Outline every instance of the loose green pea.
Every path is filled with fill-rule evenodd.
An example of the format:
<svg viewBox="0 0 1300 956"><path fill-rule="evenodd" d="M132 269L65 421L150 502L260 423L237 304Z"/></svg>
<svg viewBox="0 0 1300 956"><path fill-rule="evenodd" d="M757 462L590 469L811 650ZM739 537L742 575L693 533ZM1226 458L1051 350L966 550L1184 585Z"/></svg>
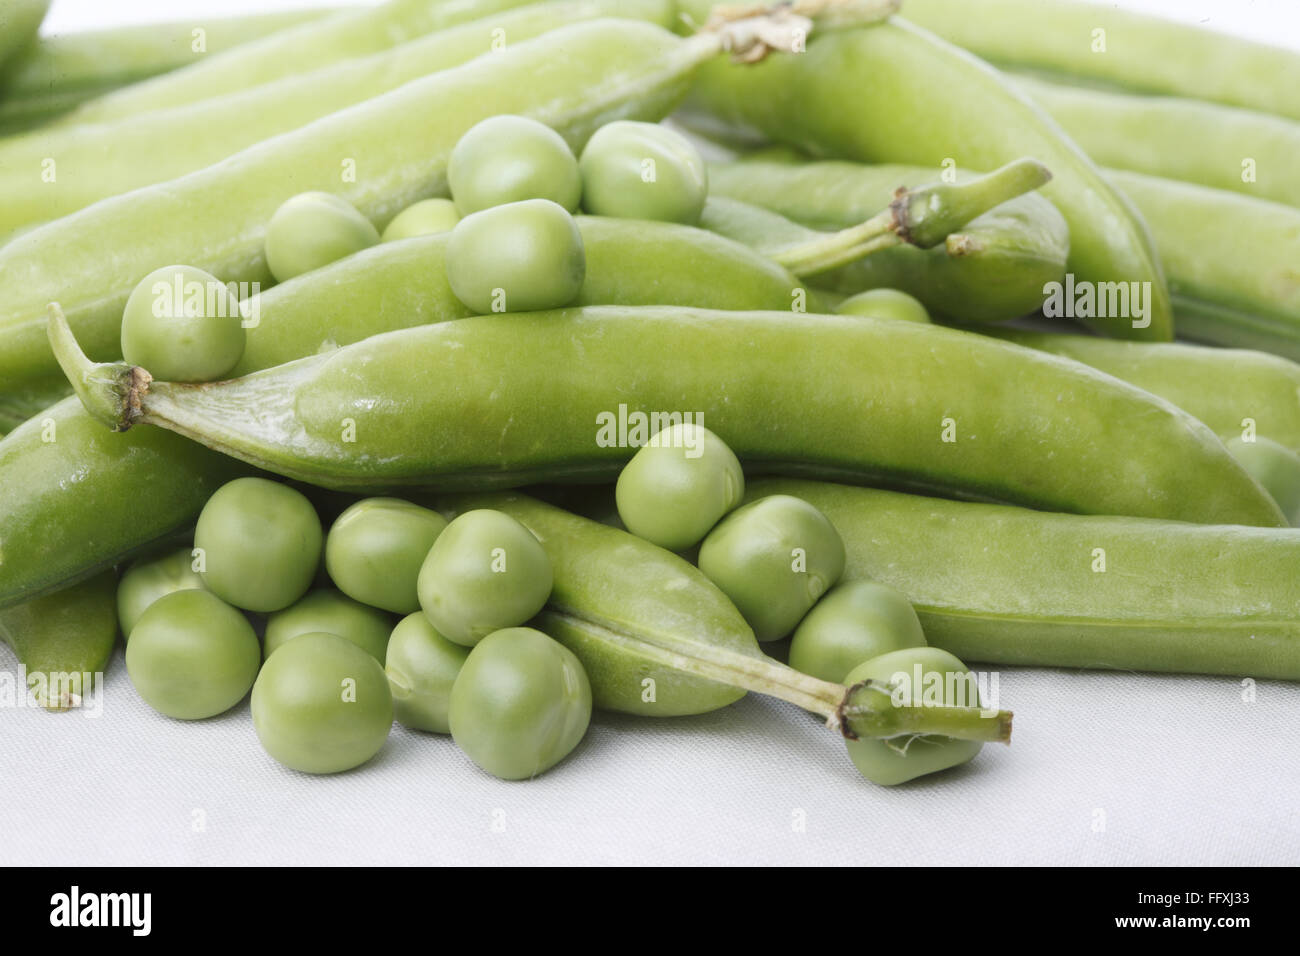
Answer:
<svg viewBox="0 0 1300 956"><path fill-rule="evenodd" d="M535 120L515 115L497 115L479 122L463 135L451 152L447 170L448 183L456 208L462 216L495 206L531 199L547 199L571 212L577 211L582 187L577 161L565 140L551 128Z"/></svg>
<svg viewBox="0 0 1300 956"><path fill-rule="evenodd" d="M404 500L392 498L368 498L354 503L335 520L329 531L325 546L325 567L332 581L345 594L363 603L397 613L407 614L420 609L417 586L420 569L434 542L448 523L436 512Z"/></svg>
<svg viewBox="0 0 1300 956"><path fill-rule="evenodd" d="M332 633L351 641L380 662L384 661L392 624L390 617L383 611L360 603L341 593L330 589L318 589L310 592L289 607L271 614L266 623L263 655L268 657L290 640L307 633Z"/></svg>
<svg viewBox="0 0 1300 956"><path fill-rule="evenodd" d="M698 224L707 196L707 167L698 150L680 134L659 124L631 121L616 121L601 127L588 141L579 161L583 185L583 206L592 215L676 222L689 225Z"/></svg>
<svg viewBox="0 0 1300 956"><path fill-rule="evenodd" d="M881 318L888 318L927 324L931 323L931 317L923 304L912 296L902 291L886 288L879 288L863 292L844 300L835 310L839 314L850 314Z"/></svg>
<svg viewBox="0 0 1300 956"><path fill-rule="evenodd" d="M865 661L891 651L911 647L923 647L927 643L917 614L905 595L892 587L873 581L857 580L840 584L833 588L808 612L795 631L789 651L789 665L805 674L833 682L843 682L847 673Z"/></svg>
<svg viewBox="0 0 1300 956"><path fill-rule="evenodd" d="M1272 439L1256 436L1252 442L1239 438L1231 439L1225 444L1229 451L1245 470L1255 478L1276 501L1292 526L1300 525L1300 455Z"/></svg>
<svg viewBox="0 0 1300 956"><path fill-rule="evenodd" d="M269 269L277 281L282 282L299 275L310 272L376 244L380 241L379 233L368 219L345 199L326 192L307 192L291 197L276 210L267 226L265 241L265 253Z"/></svg>
<svg viewBox="0 0 1300 956"><path fill-rule="evenodd" d="M668 550L680 551L695 546L722 517L740 503L744 490L744 476L738 459L720 438L704 426L696 424L674 424L656 434L638 451L620 473L616 488L616 502L620 518L629 531Z"/></svg>
<svg viewBox="0 0 1300 956"><path fill-rule="evenodd" d="M453 202L448 199L436 198L417 202L400 212L388 225L383 232L381 238L383 242L388 242L425 235L449 232L459 221L460 217Z"/></svg>
<svg viewBox="0 0 1300 956"><path fill-rule="evenodd" d="M169 717L187 720L202 719L220 714L237 704L254 684L261 656L256 635L245 616L207 590L189 589L166 594L148 607L136 622L126 650L126 666L134 687L151 707Z"/></svg>
<svg viewBox="0 0 1300 956"><path fill-rule="evenodd" d="M393 722L393 701L382 666L370 654L339 635L319 633L300 636L288 642L266 660L253 688L251 703L254 728L265 751L282 764L300 772L323 774L347 770L365 763L382 748Z"/></svg>
<svg viewBox="0 0 1300 956"><path fill-rule="evenodd" d="M190 548L183 548L162 556L133 563L122 576L117 588L117 610L120 627L124 638L128 638L143 612L160 598L175 591L205 588L202 577L193 567L193 556Z"/></svg>
<svg viewBox="0 0 1300 956"><path fill-rule="evenodd" d="M497 511L482 509L465 512L451 521L433 545L419 572L418 590L421 607L434 628L450 640L466 646L474 646L492 632L522 624L538 613L548 600L553 584L553 572L545 551L531 532L511 516Z"/></svg>
<svg viewBox="0 0 1300 956"><path fill-rule="evenodd" d="M276 611L289 606L306 592L313 580L320 559L323 535L319 519L309 500L294 488L262 478L248 477L228 482L215 492L201 511L195 530L195 547L202 552L204 584L216 595L236 607L259 612Z"/></svg>
<svg viewBox="0 0 1300 956"><path fill-rule="evenodd" d="M193 266L176 265L156 269L139 282L128 297L121 323L121 349L125 361L144 368L158 381L203 382L224 378L241 359L247 339L238 302L227 286L214 276Z"/></svg>
<svg viewBox="0 0 1300 956"><path fill-rule="evenodd" d="M453 293L470 309L480 314L544 310L567 306L578 296L585 274L585 254L581 235L571 215L560 206L548 200L535 199L493 207L466 216L453 228L446 248L446 270Z"/></svg>
<svg viewBox="0 0 1300 956"><path fill-rule="evenodd" d="M789 634L813 605L842 575L846 560L845 546L836 530L821 512L801 499L784 495L776 495L756 500L727 515L706 537L700 549L698 566L736 605L761 641L777 640Z"/></svg>
<svg viewBox="0 0 1300 956"><path fill-rule="evenodd" d="M470 651L462 645L449 641L436 631L421 611L406 616L394 629L388 644L385 669L393 697L396 717L400 723L413 729L445 734L450 732L448 714L452 687Z"/></svg>
<svg viewBox="0 0 1300 956"><path fill-rule="evenodd" d="M558 763L576 747L588 728L592 706L590 683L581 664L572 652L543 633L530 628L508 628L487 636L469 653L450 693L449 723L453 740L479 767L500 778L512 780L533 778Z"/></svg>
<svg viewBox="0 0 1300 956"><path fill-rule="evenodd" d="M948 652L933 647L912 647L889 652L857 665L844 680L850 685L867 680L893 683L897 676L909 693L900 695L899 700L911 700L913 706L926 702L960 706L980 706L973 675L961 661ZM845 740L849 756L861 774L872 782L882 785L894 785L968 762L980 751L982 743L932 735L907 738ZM927 687L934 696L926 697ZM919 668L920 686L916 680Z"/></svg>

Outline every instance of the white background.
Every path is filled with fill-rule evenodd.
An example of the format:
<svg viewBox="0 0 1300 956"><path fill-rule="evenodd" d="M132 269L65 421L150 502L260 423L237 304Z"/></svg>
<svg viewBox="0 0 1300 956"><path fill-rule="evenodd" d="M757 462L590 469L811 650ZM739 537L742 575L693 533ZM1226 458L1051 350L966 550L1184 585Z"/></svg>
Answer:
<svg viewBox="0 0 1300 956"><path fill-rule="evenodd" d="M502 783L476 770L448 740L396 728L380 757L357 771L321 779L286 771L261 752L245 703L226 716L188 725L150 712L130 687L119 652L111 667L101 717L20 709L0 715L0 862L30 864L537 863L948 864L1300 864L1300 685L1262 682L1250 703L1237 679L1023 670L1001 672L1001 703L1017 713L1014 746L988 746L970 766L895 789L875 788L856 775L836 738L793 707L753 697L712 715L660 722L598 713L586 739L567 761L535 782ZM1124 4L1300 47L1300 3L1130 0ZM47 25L52 29L296 5L289 3L57 0ZM13 655L0 646L0 669L17 669Z"/></svg>

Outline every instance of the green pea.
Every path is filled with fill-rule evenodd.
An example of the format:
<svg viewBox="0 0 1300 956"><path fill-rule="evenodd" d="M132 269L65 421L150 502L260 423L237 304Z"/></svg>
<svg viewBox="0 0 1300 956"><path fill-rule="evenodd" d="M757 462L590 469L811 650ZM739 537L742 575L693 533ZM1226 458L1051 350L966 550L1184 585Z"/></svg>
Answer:
<svg viewBox="0 0 1300 956"><path fill-rule="evenodd" d="M378 232L370 221L345 199L326 192L306 192L291 197L278 208L267 225L265 241L265 252L268 268L279 283L317 269L374 245L381 241Z"/></svg>
<svg viewBox="0 0 1300 956"><path fill-rule="evenodd" d="M512 115L497 115L481 121L464 134L450 154L447 170L447 179L456 208L462 216L495 206L531 199L547 199L571 212L577 211L582 188L577 161L565 140L549 126L529 118Z"/></svg>
<svg viewBox="0 0 1300 956"><path fill-rule="evenodd" d="M485 637L469 654L450 692L449 727L456 744L479 767L500 778L512 780L533 778L558 763L576 747L588 728L592 706L590 683L581 664L571 651L539 631L529 628L508 628Z"/></svg>
<svg viewBox="0 0 1300 956"><path fill-rule="evenodd" d="M451 689L470 651L462 645L450 641L437 632L421 611L406 616L394 629L388 644L385 669L393 697L396 717L400 723L413 729L445 734L450 732L448 717Z"/></svg>
<svg viewBox="0 0 1300 956"><path fill-rule="evenodd" d="M869 290L850 297L839 304L835 311L839 314L860 315L879 318L887 318L929 324L932 318L923 304L911 295L898 290L886 288L878 288Z"/></svg>
<svg viewBox="0 0 1300 956"><path fill-rule="evenodd" d="M369 498L354 503L335 520L329 531L325 546L325 567L332 581L345 594L363 603L397 613L407 614L420 609L417 586L420 568L438 536L447 525L446 520L436 512L404 500L391 498Z"/></svg>
<svg viewBox="0 0 1300 956"><path fill-rule="evenodd" d="M548 200L535 199L494 207L465 216L451 232L445 254L448 281L456 297L467 307L477 313L534 311L567 306L578 296L585 274L585 254L581 235L571 215L560 206Z"/></svg>
<svg viewBox="0 0 1300 956"><path fill-rule="evenodd" d="M193 567L193 556L190 548L183 548L162 556L137 561L128 568L119 581L117 591L117 613L122 635L129 639L132 630L145 610L160 598L175 591L205 588L202 577Z"/></svg>
<svg viewBox="0 0 1300 956"><path fill-rule="evenodd" d="M392 624L390 617L383 611L364 605L337 591L319 588L310 592L289 607L271 614L267 620L262 653L266 658L290 640L307 633L332 633L351 641L380 662L384 661Z"/></svg>
<svg viewBox="0 0 1300 956"><path fill-rule="evenodd" d="M126 652L126 667L133 684L146 703L166 716L187 720L204 719L227 711L243 698L257 677L261 656L256 634L244 615L207 590L189 589L166 594L150 605L137 619Z"/></svg>
<svg viewBox="0 0 1300 956"><path fill-rule="evenodd" d="M238 364L245 347L246 335L238 302L228 287L212 274L191 266L176 265L160 268L148 274L133 288L123 311L121 327L121 351L126 362L145 368L156 380L180 382L204 382L223 378Z"/></svg>
<svg viewBox="0 0 1300 956"><path fill-rule="evenodd" d="M893 683L897 677L907 692L899 695L898 700L911 702L910 707L926 702L962 706L980 706L973 675L959 659L944 650L930 647L912 647L889 652L858 665L845 677L845 683L852 685L865 680ZM849 756L861 774L872 782L882 785L893 785L968 762L980 751L982 743L932 735L907 738L845 740ZM895 706L898 701L890 701L883 706ZM928 688L933 696L925 696Z"/></svg>
<svg viewBox="0 0 1300 956"><path fill-rule="evenodd" d="M539 612L549 598L553 584L552 568L543 547L529 530L512 517L496 510L479 509L465 512L452 520L434 543L421 568L418 580L420 606L436 630L452 641L471 647L497 630L523 624Z"/></svg>
<svg viewBox="0 0 1300 956"><path fill-rule="evenodd" d="M1234 437L1225 443L1228 450L1247 472L1251 474L1275 500L1292 526L1300 525L1300 455L1272 439L1256 436L1253 442Z"/></svg>
<svg viewBox="0 0 1300 956"><path fill-rule="evenodd" d="M927 642L915 610L904 594L887 585L865 579L841 583L833 588L808 612L794 633L789 652L789 665L808 675L836 683L843 682L847 673L862 662L894 650L925 646Z"/></svg>
<svg viewBox="0 0 1300 956"><path fill-rule="evenodd" d="M202 508L195 530L195 547L202 552L202 577L207 587L226 602L247 610L269 613L290 606L307 591L313 580L320 558L323 535L319 519L309 500L295 489L267 479L250 477L233 480L219 488Z"/></svg>
<svg viewBox="0 0 1300 956"><path fill-rule="evenodd" d="M786 495L774 495L756 500L727 515L706 537L700 549L698 567L733 601L761 641L777 640L788 635L822 595L840 579L845 566L846 552L839 534L823 514L804 500Z"/></svg>
<svg viewBox="0 0 1300 956"><path fill-rule="evenodd" d="M383 242L388 242L425 235L449 232L460 219L454 203L450 199L436 198L417 202L400 212L388 225L383 232L381 238Z"/></svg>
<svg viewBox="0 0 1300 956"><path fill-rule="evenodd" d="M583 206L592 215L676 222L689 225L698 224L707 196L707 170L704 160L693 144L676 132L658 124L632 121L617 121L604 125L590 138L579 160L583 186Z"/></svg>
<svg viewBox="0 0 1300 956"><path fill-rule="evenodd" d="M656 434L638 451L620 473L616 488L616 502L619 516L629 531L668 550L679 551L695 546L722 517L738 505L743 497L744 479L740 463L729 447L710 430L699 424L674 424Z"/></svg>
<svg viewBox="0 0 1300 956"><path fill-rule="evenodd" d="M393 723L393 701L382 666L368 653L335 633L304 634L284 644L276 653L267 658L253 688L251 705L254 728L265 751L280 763L297 771L320 774L340 772L364 764L382 748Z"/></svg>

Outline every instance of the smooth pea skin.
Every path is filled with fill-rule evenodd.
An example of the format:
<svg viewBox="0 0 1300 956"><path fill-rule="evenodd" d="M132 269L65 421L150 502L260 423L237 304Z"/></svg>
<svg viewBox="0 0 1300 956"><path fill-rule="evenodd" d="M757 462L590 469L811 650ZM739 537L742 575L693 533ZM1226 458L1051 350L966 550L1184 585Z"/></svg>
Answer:
<svg viewBox="0 0 1300 956"><path fill-rule="evenodd" d="M451 641L472 647L493 632L525 623L542 609L553 588L553 571L545 551L535 536L515 518L495 510L476 509L457 516L437 538L421 568L418 580L419 603L431 624Z"/></svg>
<svg viewBox="0 0 1300 956"><path fill-rule="evenodd" d="M340 772L364 764L382 748L393 721L393 701L382 666L369 654L339 635L318 633L298 636L266 660L253 688L251 704L254 728L265 751L283 765L302 772L319 774Z"/></svg>
<svg viewBox="0 0 1300 956"><path fill-rule="evenodd" d="M479 314L530 311L559 308L572 302L580 292L585 273L585 254L581 235L571 215L564 208L549 200L535 199L489 208L464 217L451 232L446 252L447 277L453 292L464 305Z"/></svg>
<svg viewBox="0 0 1300 956"><path fill-rule="evenodd" d="M335 520L328 533L325 548L325 565L330 578L343 593L365 604L397 613L408 614L420 608L417 586L420 568L437 538L447 526L447 522L439 513L401 499L389 498L369 498L352 504Z"/></svg>
<svg viewBox="0 0 1300 956"><path fill-rule="evenodd" d="M914 297L904 292L893 289L880 288L866 291L845 299L835 310L837 314L850 314L881 318L888 318L923 323L931 323L931 318L924 305Z"/></svg>
<svg viewBox="0 0 1300 956"><path fill-rule="evenodd" d="M457 745L479 767L500 778L514 780L533 778L558 763L576 747L588 728L592 706L591 687L582 665L570 650L539 631L529 628L508 628L487 636L470 652L452 688L449 713L450 732Z"/></svg>
<svg viewBox="0 0 1300 956"><path fill-rule="evenodd" d="M470 651L462 645L449 641L435 630L421 611L406 616L393 630L388 644L385 667L393 699L396 719L409 728L443 734L450 733L448 712L452 687Z"/></svg>
<svg viewBox="0 0 1300 956"><path fill-rule="evenodd" d="M708 185L706 164L695 146L675 131L654 123L617 120L602 127L588 141L579 162L583 183L583 206L591 214L611 217L668 221L691 225L698 224L707 197Z"/></svg>
<svg viewBox="0 0 1300 956"><path fill-rule="evenodd" d="M773 495L753 502L729 514L704 538L697 565L732 601L752 627L759 641L773 641L787 636L822 595L842 577L846 559L844 543L825 515L804 500L786 495Z"/></svg>
<svg viewBox="0 0 1300 956"><path fill-rule="evenodd" d="M127 639L143 612L163 596L177 591L205 588L202 576L193 566L193 556L190 548L182 548L168 554L151 559L143 559L132 564L122 576L117 587L117 613L122 634Z"/></svg>
<svg viewBox="0 0 1300 956"><path fill-rule="evenodd" d="M1300 525L1300 455L1271 439L1256 435L1253 441L1247 441L1239 437L1228 440L1225 444L1228 450L1247 472L1251 474L1277 502L1290 524L1294 526Z"/></svg>
<svg viewBox="0 0 1300 956"><path fill-rule="evenodd" d="M704 426L691 423L672 425L656 434L633 457L620 474L616 488L616 502L620 518L630 532L668 550L679 551L695 546L724 515L739 504L744 494L744 475L738 459L720 438Z"/></svg>
<svg viewBox="0 0 1300 956"><path fill-rule="evenodd" d="M513 115L497 115L479 122L462 136L450 154L447 172L448 184L457 210L462 216L495 206L531 199L545 199L556 203L571 213L577 210L583 187L577 161L565 140L549 126L530 118Z"/></svg>
<svg viewBox="0 0 1300 956"><path fill-rule="evenodd" d="M325 588L312 591L289 607L271 614L266 623L263 657L268 657L290 640L307 633L331 633L347 639L383 664L391 629L391 618L383 611L364 605L337 591Z"/></svg>
<svg viewBox="0 0 1300 956"><path fill-rule="evenodd" d="M807 614L796 629L790 646L789 665L802 673L836 683L843 682L848 672L865 661L891 651L911 647L923 647L927 644L918 616L906 596L892 587L874 581L858 580L840 584L830 590Z"/></svg>
<svg viewBox="0 0 1300 956"><path fill-rule="evenodd" d="M273 214L266 231L265 252L268 267L277 281L281 282L316 269L377 244L381 239L373 224L355 207L346 200L326 192L307 192L288 198Z"/></svg>
<svg viewBox="0 0 1300 956"><path fill-rule="evenodd" d="M419 236L449 232L459 221L460 217L453 202L447 199L436 198L417 202L400 212L388 225L383 232L381 238L384 243Z"/></svg>
<svg viewBox="0 0 1300 956"><path fill-rule="evenodd" d="M178 265L159 268L141 279L127 299L122 318L121 349L125 361L144 368L161 381L198 382L217 380L227 375L236 366L244 351L246 337L238 301L225 284L206 271L191 266Z"/></svg>
<svg viewBox="0 0 1300 956"><path fill-rule="evenodd" d="M257 678L261 655L255 632L244 615L208 591L192 589L166 594L147 608L136 623L126 650L126 666L133 684L147 704L166 716L187 720L202 719L220 714L239 703Z"/></svg>
<svg viewBox="0 0 1300 956"><path fill-rule="evenodd" d="M313 581L320 558L323 535L320 520L306 496L288 486L262 478L250 477L233 480L216 491L204 506L196 524L195 547L202 550L204 584L219 597L236 607L259 612L273 612L289 606L305 593Z"/></svg>
<svg viewBox="0 0 1300 956"><path fill-rule="evenodd" d="M910 738L845 740L849 756L861 774L875 784L891 786L968 762L980 751L982 743L937 736L918 736ZM850 685L869 680L891 683L897 675L910 693L900 695L899 700L924 701L928 682L933 681L933 694L940 695L942 704L961 706L979 706L978 695L974 693L974 681L949 679L949 674L970 675L970 671L959 659L944 650L928 647L912 647L886 653L860 664L847 675L844 682ZM916 676L919 665L922 686L916 688Z"/></svg>

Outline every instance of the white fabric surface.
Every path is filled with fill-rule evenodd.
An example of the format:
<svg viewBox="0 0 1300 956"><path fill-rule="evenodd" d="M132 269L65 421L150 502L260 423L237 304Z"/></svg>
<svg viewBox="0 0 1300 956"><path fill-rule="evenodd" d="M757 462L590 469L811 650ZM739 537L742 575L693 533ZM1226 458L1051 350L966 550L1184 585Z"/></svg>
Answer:
<svg viewBox="0 0 1300 956"><path fill-rule="evenodd" d="M715 714L661 721L598 713L586 739L568 760L534 782L504 783L479 771L445 738L395 728L382 754L363 768L330 778L287 771L261 752L245 702L225 716L196 724L173 721L153 713L135 694L118 652L107 677L100 718L25 708L5 714L1 737L0 864L612 864L645 865L727 864L1300 864L1300 770L1294 733L1300 708L1300 685L1262 682L1248 704L1236 679L1015 669L1000 673L1001 704L1016 711L1014 743L986 746L973 764L895 789L872 786L858 775L836 737L794 707L752 696ZM0 669L17 667L9 650L0 647Z"/></svg>
<svg viewBox="0 0 1300 956"><path fill-rule="evenodd" d="M662 721L598 714L584 743L565 763L535 782L504 784L476 770L448 740L395 728L386 749L369 766L335 777L315 778L282 769L260 750L245 703L224 717L190 725L154 715L132 690L119 652L108 675L103 715L96 719L24 708L4 714L0 743L0 864L504 864L555 863L690 864L1300 864L1300 748L1295 744L1300 686L1263 682L1247 703L1238 680L1012 669L1001 674L1000 701L1018 714L1012 747L987 746L972 765L896 789L874 787L859 777L833 736L795 708L752 697L713 715ZM1300 6L1292 0L1130 0L1125 5L1300 47ZM306 1L175 0L56 0L47 27L60 30L183 15L305 5ZM17 670L12 653L0 646L0 670Z"/></svg>

